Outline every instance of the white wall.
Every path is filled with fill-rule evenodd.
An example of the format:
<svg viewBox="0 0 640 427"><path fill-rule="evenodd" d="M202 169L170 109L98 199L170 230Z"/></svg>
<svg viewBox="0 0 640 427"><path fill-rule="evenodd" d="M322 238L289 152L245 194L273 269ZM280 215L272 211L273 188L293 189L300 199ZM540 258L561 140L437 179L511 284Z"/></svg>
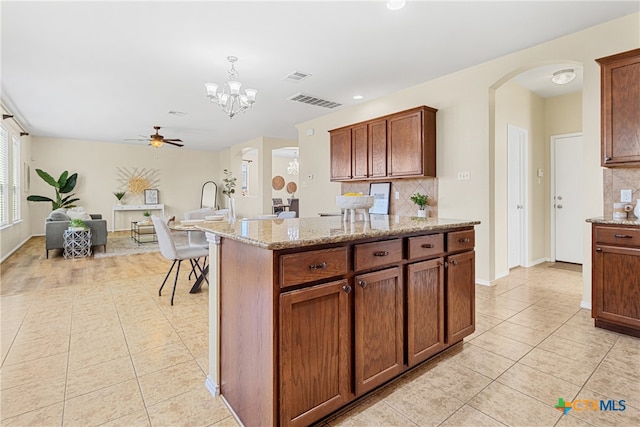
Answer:
<svg viewBox="0 0 640 427"><path fill-rule="evenodd" d="M334 197L340 193L340 184L329 182L329 137L327 130L421 105L437 108L437 164L439 183L439 217L471 219L483 221L477 228L476 241L477 254L476 271L478 281L489 282L495 278L495 252L493 232L496 226L496 210L493 200L495 141L491 138L495 133L494 91L514 76L526 70L550 63L571 61L584 65L583 107L585 146L584 156L585 190L589 197L583 213L585 217L598 216L602 211L602 176L599 164L600 90L600 73L594 59L638 47L640 36L640 14L634 14L466 69L378 99L313 120L298 124L301 167L301 211L319 212L334 204ZM589 250L591 239L588 226L585 222L585 259L590 259ZM584 274L584 300L590 300L590 274ZM471 171L471 181L456 180L458 171ZM314 129L314 136L306 136L306 129ZM588 273L590 269L590 262L583 268ZM313 179L306 178L312 173Z"/></svg>

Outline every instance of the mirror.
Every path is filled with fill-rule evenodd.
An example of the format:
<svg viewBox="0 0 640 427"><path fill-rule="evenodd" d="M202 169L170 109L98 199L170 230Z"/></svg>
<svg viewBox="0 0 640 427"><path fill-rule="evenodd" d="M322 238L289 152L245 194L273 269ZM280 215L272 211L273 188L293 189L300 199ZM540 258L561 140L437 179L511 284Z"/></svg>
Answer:
<svg viewBox="0 0 640 427"><path fill-rule="evenodd" d="M203 184L202 188L201 199L201 208L210 208L217 209L217 184L213 181L208 181Z"/></svg>

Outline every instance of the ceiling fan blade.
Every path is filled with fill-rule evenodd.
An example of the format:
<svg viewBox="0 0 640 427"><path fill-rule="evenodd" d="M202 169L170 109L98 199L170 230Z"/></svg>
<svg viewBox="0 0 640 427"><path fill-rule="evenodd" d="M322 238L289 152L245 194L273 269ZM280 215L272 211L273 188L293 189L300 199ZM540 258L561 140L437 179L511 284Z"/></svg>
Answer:
<svg viewBox="0 0 640 427"><path fill-rule="evenodd" d="M124 141L147 141L150 139L146 138L134 138L130 139L124 139Z"/></svg>
<svg viewBox="0 0 640 427"><path fill-rule="evenodd" d="M183 147L184 145L185 144L181 144L176 142L171 142L171 140L167 140L165 139L164 141L165 143L173 145L179 147Z"/></svg>
<svg viewBox="0 0 640 427"><path fill-rule="evenodd" d="M169 141L174 142L184 142L180 139L166 139L165 137L164 141L167 142Z"/></svg>

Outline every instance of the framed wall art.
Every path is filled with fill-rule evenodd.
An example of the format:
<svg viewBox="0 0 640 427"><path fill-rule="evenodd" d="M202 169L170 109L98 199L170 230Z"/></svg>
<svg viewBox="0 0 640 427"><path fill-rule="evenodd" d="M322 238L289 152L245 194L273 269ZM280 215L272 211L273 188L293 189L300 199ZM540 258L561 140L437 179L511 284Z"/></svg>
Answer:
<svg viewBox="0 0 640 427"><path fill-rule="evenodd" d="M145 189L144 192L144 203L147 204L158 204L158 190L156 189Z"/></svg>
<svg viewBox="0 0 640 427"><path fill-rule="evenodd" d="M389 207L390 196L391 182L382 182L380 183L371 183L370 188L369 195L374 196L374 205L368 210L372 214L380 214L389 215Z"/></svg>

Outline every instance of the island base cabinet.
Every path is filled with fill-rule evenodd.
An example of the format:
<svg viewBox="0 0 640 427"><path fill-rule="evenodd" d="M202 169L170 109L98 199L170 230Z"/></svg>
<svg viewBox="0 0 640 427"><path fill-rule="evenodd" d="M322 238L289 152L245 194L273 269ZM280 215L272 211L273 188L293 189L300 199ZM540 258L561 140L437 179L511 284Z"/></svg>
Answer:
<svg viewBox="0 0 640 427"><path fill-rule="evenodd" d="M379 271L355 276L354 292L355 306L355 370L356 394L361 395L403 372L403 289L399 266Z"/></svg>
<svg viewBox="0 0 640 427"><path fill-rule="evenodd" d="M351 399L350 384L351 373L350 366L351 348L349 295L351 288L345 279L280 294L280 426L306 426L341 407Z"/></svg>
<svg viewBox="0 0 640 427"><path fill-rule="evenodd" d="M447 343L452 344L461 340L475 331L475 251L469 251L447 257L446 289L447 323Z"/></svg>
<svg viewBox="0 0 640 427"><path fill-rule="evenodd" d="M407 348L408 366L412 367L441 351L445 348L444 316L444 262L442 258L415 263L407 266L407 298Z"/></svg>
<svg viewBox="0 0 640 427"><path fill-rule="evenodd" d="M597 245L593 258L593 314L597 326L631 335L640 336L640 278L637 274L640 270L640 248L604 246Z"/></svg>

